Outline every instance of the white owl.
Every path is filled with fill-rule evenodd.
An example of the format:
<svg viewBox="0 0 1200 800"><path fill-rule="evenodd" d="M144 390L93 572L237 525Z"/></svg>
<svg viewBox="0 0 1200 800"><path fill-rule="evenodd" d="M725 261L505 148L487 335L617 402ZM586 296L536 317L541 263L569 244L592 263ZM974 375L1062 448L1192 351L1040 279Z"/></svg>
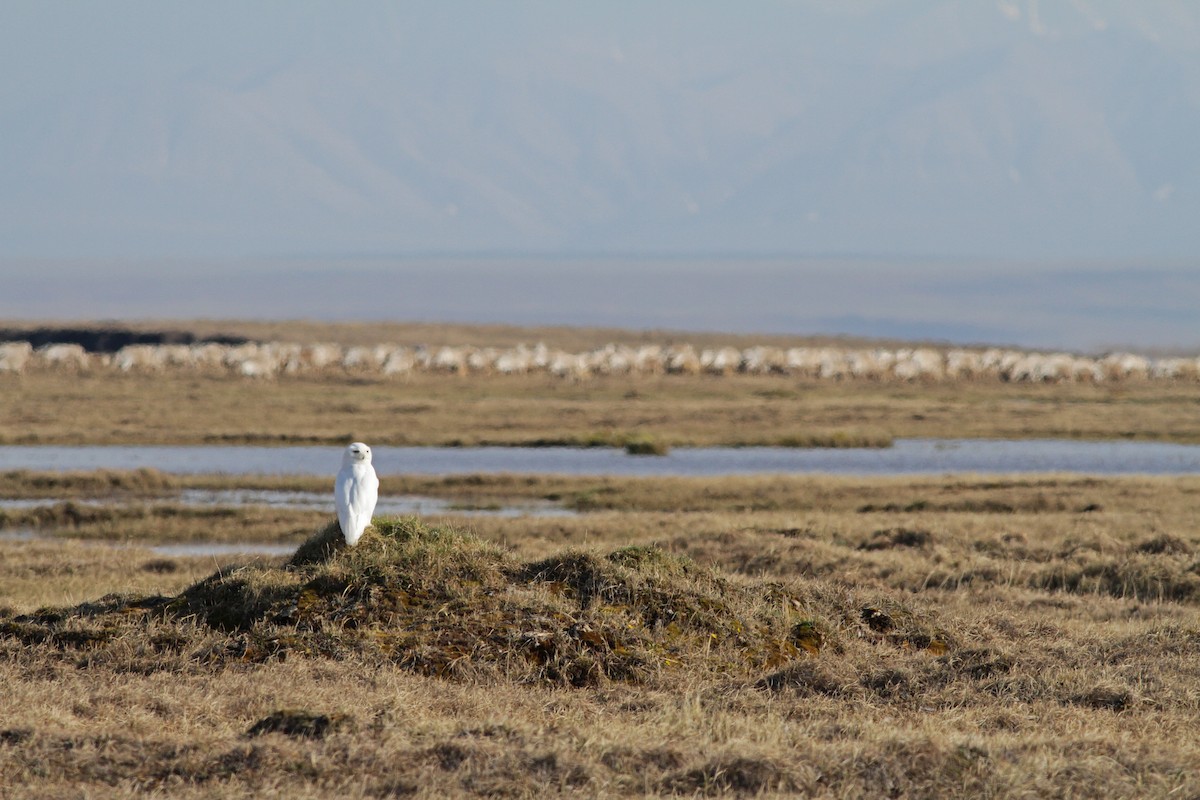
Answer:
<svg viewBox="0 0 1200 800"><path fill-rule="evenodd" d="M377 501L379 481L372 464L372 454L369 445L356 441L345 448L341 468L335 481L335 499L338 518L346 543L352 546L356 544L371 521Z"/></svg>

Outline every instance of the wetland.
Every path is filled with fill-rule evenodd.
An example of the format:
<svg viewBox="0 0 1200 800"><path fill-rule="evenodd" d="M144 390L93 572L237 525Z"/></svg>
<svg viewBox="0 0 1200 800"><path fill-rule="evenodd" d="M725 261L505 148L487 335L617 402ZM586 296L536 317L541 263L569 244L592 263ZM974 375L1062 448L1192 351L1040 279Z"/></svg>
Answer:
<svg viewBox="0 0 1200 800"><path fill-rule="evenodd" d="M342 547L327 496L334 469L269 474L9 463L0 476L0 794L24 797L436 797L459 796L1167 797L1200 795L1200 476L1186 466L1170 474L1106 474L1025 460L1020 471L873 474L792 473L637 475L468 470L433 474L401 470L381 475L381 497L392 498L357 548ZM379 447L620 443L637 434L668 444L668 457L611 455L637 463L663 463L688 447L870 442L872 458L925 438L1153 444L1200 441L1200 387L1191 382L1117 386L821 384L775 377L601 379L577 385L533 379L247 380L42 374L0 378L0 441L7 445L315 445L334 454L351 438Z"/></svg>

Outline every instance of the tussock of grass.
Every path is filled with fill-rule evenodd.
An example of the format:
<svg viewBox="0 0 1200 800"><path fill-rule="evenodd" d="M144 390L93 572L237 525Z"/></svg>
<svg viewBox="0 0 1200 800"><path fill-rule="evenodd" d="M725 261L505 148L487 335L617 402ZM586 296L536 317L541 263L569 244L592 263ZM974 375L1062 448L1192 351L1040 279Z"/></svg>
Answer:
<svg viewBox="0 0 1200 800"><path fill-rule="evenodd" d="M721 662L777 658L800 654L787 641L785 623L713 574L655 550L617 551L606 557L578 551L532 564L520 564L498 548L454 529L425 526L414 520L383 522L354 549L340 544L336 526L332 524L299 549L288 569L259 569L215 576L182 594L179 609L223 630L250 632L266 658L295 652L341 656L356 654L382 658L425 673L459 675L483 669L521 680L548 679L582 686L604 680L647 681L665 669L694 660L702 643L711 655L725 649ZM727 647L711 647L719 637Z"/></svg>
<svg viewBox="0 0 1200 800"><path fill-rule="evenodd" d="M1194 602L1200 599L1200 566L1187 559L1165 555L1151 555L1136 551L1132 554L1121 556L1108 556L1100 554L1085 554L1051 563L1030 576L1029 582L1038 588L1084 595L1101 594L1147 602Z"/></svg>
<svg viewBox="0 0 1200 800"><path fill-rule="evenodd" d="M624 446L626 453L633 455L640 455L663 456L668 454L670 450L669 446L666 442L645 436L639 436L637 437L632 437L625 441Z"/></svg>
<svg viewBox="0 0 1200 800"><path fill-rule="evenodd" d="M214 568L213 559L151 559L151 553L74 541L0 541L0 782L15 796L325 797L330 796L797 796L878 797L1199 796L1195 664L1200 655L1195 479L1101 479L1072 476L872 479L794 478L634 480L457 475L405 486L460 496L578 496L597 512L564 518L474 518L471 533L414 520L381 520L353 550L342 547L336 526L326 527L290 560ZM229 538L244 530L244 516L193 522ZM77 604L112 589L152 594L111 596Z"/></svg>
<svg viewBox="0 0 1200 800"><path fill-rule="evenodd" d="M939 654L950 638L922 615L894 598L865 599L848 590L738 579L651 546L626 547L605 553L574 549L534 562L521 562L501 548L454 528L429 526L411 519L379 520L355 548L345 547L335 522L318 532L283 566L255 564L219 571L172 598L111 598L70 609L46 610L0 622L0 637L69 651L87 650L89 659L126 659L152 670L155 656L166 650L185 660L214 667L241 662L267 662L293 657L351 659L392 663L423 674L448 677L489 676L504 680L590 686L613 682L656 685L675 676L755 676L808 658L848 638Z"/></svg>

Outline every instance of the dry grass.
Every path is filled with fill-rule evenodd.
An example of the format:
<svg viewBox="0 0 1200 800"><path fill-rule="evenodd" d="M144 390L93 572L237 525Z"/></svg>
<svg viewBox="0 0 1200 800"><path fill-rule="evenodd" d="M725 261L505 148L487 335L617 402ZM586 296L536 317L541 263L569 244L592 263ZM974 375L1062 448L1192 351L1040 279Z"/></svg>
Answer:
<svg viewBox="0 0 1200 800"><path fill-rule="evenodd" d="M178 591L221 566L212 559L169 558L157 555L144 547L132 546L123 547L62 539L43 540L0 539L0 609L12 612L16 609L27 611L46 606L75 605L117 589L133 593Z"/></svg>
<svg viewBox="0 0 1200 800"><path fill-rule="evenodd" d="M98 539L119 542L181 543L199 541L226 541L263 543L296 542L312 531L312 526L328 516L319 512L260 507L234 508L221 507L207 508L175 505L87 506L67 501L51 505L19 510L0 511L0 527L36 530L49 535L79 539Z"/></svg>
<svg viewBox="0 0 1200 800"><path fill-rule="evenodd" d="M769 376L609 376L576 384L545 376L458 377L423 374L400 380L377 378L288 378L259 382L178 374L136 375L42 373L0 378L0 444L224 443L340 445L353 440L395 445L616 445L642 437L666 447L692 445L885 446L898 437L1119 438L1200 442L1199 384L1130 382L1119 385L1039 385L990 383L946 385L842 383Z"/></svg>
<svg viewBox="0 0 1200 800"><path fill-rule="evenodd" d="M1195 659L1200 655L1200 480L1069 477L913 479L782 478L605 480L497 477L418 481L433 491L516 496L583 495L596 510L576 517L379 522L360 547L346 551L328 526L294 559L241 564L176 558L162 572L150 552L71 542L0 542L0 684L0 785L22 797L119 796L753 796L1168 797L1200 793ZM157 482L151 478L81 476L76 484ZM50 586L79 581L57 596Z"/></svg>
<svg viewBox="0 0 1200 800"><path fill-rule="evenodd" d="M328 513L186 507L176 498L186 487L329 491L329 478L180 477L144 472L0 474L0 497L37 498L40 507L5 511L4 527L35 527L47 540L0 539L0 797L444 797L448 796L1199 797L1200 478L957 477L880 479L779 477L666 480L502 475L384 479L383 492L450 497L468 504L539 498L582 512L575 516L380 520L357 549L341 549ZM1196 386L893 385L809 383L776 377L600 379L577 385L541 378L232 381L206 378L37 374L0 383L0 442L217 442L530 443L777 444L902 436L1045 436L1200 440ZM391 338L501 345L530 339L519 329L386 329L376 326L239 328L213 323L214 330L257 337L372 342ZM305 542L294 559L160 557L145 546L169 540ZM597 343L566 330L536 337L571 350Z"/></svg>

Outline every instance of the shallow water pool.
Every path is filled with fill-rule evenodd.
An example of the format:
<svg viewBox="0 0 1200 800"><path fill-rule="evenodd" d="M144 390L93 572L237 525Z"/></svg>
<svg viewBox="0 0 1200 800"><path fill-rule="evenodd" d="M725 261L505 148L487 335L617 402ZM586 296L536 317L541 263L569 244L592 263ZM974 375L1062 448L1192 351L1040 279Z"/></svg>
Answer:
<svg viewBox="0 0 1200 800"><path fill-rule="evenodd" d="M438 475L504 473L635 476L710 476L760 473L871 475L1064 472L1116 475L1144 474L1163 475L1200 474L1200 445L1119 441L935 439L901 439L889 448L676 448L664 456L634 456L613 448L538 448L482 447L478 448L374 447L374 464L379 475ZM1 446L0 469L72 470L153 468L178 474L221 473L232 475L335 475L341 463L341 447L167 446Z"/></svg>

